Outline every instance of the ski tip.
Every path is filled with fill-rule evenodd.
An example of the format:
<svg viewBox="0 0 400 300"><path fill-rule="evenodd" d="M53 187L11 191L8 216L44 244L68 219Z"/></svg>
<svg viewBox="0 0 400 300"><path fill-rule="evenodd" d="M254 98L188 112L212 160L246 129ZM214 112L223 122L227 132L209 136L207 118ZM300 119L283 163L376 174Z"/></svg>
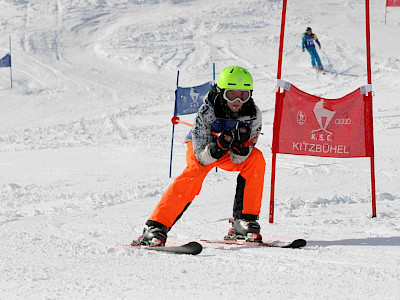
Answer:
<svg viewBox="0 0 400 300"><path fill-rule="evenodd" d="M202 252L203 248L201 244L197 242L192 241L187 244L185 244L193 250L194 251L190 254L195 255L196 255Z"/></svg>
<svg viewBox="0 0 400 300"><path fill-rule="evenodd" d="M299 239L295 240L290 244L284 247L287 248L301 248L305 246L306 246L307 243L306 240L302 239Z"/></svg>

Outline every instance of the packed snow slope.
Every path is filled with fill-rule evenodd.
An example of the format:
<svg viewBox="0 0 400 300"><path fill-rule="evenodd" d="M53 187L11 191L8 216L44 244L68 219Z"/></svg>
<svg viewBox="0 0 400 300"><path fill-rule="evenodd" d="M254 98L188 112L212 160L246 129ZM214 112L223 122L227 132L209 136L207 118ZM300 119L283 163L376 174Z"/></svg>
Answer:
<svg viewBox="0 0 400 300"><path fill-rule="evenodd" d="M385 1L371 1L371 46L376 164L377 218L371 218L370 162L368 158L342 159L278 155L275 222L268 224L272 130L282 1L163 0L0 0L0 57L9 52L8 37L12 38L13 86L11 90L9 67L0 70L0 299L293 299L400 299L400 293L400 39L400 8L389 8L386 27L384 23ZM251 72L255 81L254 98L263 113L263 135L257 144L267 160L263 201L260 223L265 241L305 238L309 244L302 250L241 247L206 247L199 256L180 256L122 247L140 235L146 221L162 194L173 180L168 178L173 105L176 75L179 69L181 86L197 85L212 80L212 63L218 72L228 65L241 65ZM364 1L338 0L288 0L282 77L306 92L328 98L341 97L367 83ZM237 174L220 171L209 173L200 194L169 234L168 243L172 245L194 240L222 238L228 232ZM319 53L328 74L318 74L312 69L308 53L301 53L301 36L307 26L311 26L323 45ZM178 176L185 166L185 146L182 142L189 127L178 125L175 131L173 177ZM194 115L181 118L192 123Z"/></svg>

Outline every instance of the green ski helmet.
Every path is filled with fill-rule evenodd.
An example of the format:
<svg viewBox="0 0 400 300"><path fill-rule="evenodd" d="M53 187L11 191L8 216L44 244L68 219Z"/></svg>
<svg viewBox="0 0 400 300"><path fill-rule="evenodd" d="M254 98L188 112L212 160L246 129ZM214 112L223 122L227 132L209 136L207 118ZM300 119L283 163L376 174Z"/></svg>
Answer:
<svg viewBox="0 0 400 300"><path fill-rule="evenodd" d="M239 66L231 66L222 70L218 77L217 86L221 89L247 90L253 90L253 80L251 75L246 69Z"/></svg>

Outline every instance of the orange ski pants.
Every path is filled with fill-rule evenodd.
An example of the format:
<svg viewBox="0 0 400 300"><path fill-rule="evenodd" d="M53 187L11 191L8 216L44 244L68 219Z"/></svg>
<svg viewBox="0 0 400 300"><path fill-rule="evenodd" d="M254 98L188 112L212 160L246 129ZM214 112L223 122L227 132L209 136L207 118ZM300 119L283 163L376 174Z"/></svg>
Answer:
<svg viewBox="0 0 400 300"><path fill-rule="evenodd" d="M181 175L175 179L164 194L151 215L147 223L148 225L155 222L171 228L180 217L193 200L200 192L204 180L209 171L216 167L220 168L227 171L239 171L238 184L239 186L239 179L243 186L239 192L237 186L235 200L235 204L243 215L250 215L258 217L261 208L263 188L264 184L265 162L262 152L254 147L247 159L242 164L236 164L232 162L228 153L214 163L205 166L199 163L194 154L192 142L188 142L187 145L186 159L187 165ZM241 198L237 204L237 197Z"/></svg>

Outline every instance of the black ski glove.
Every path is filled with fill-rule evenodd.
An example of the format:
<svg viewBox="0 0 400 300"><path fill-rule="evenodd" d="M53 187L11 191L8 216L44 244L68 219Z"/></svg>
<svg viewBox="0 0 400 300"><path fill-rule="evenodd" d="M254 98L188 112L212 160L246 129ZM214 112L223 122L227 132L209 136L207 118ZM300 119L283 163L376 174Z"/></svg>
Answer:
<svg viewBox="0 0 400 300"><path fill-rule="evenodd" d="M234 140L234 134L232 130L226 129L219 133L217 137L217 141L211 144L210 147L210 153L213 158L219 159L226 154L226 153L232 146L232 144Z"/></svg>
<svg viewBox="0 0 400 300"><path fill-rule="evenodd" d="M250 143L247 142L250 140L251 129L250 126L244 123L238 123L235 130L235 138L234 142L232 146L232 152L237 155L243 156L247 156L249 154L250 148L249 150Z"/></svg>
<svg viewBox="0 0 400 300"><path fill-rule="evenodd" d="M251 130L250 126L245 123L239 123L236 125L235 134L235 142L242 144L246 142L250 139Z"/></svg>
<svg viewBox="0 0 400 300"><path fill-rule="evenodd" d="M232 152L237 155L243 156L247 156L249 154L250 150L249 146L245 146L245 144L241 144L235 143L234 144L232 147Z"/></svg>

